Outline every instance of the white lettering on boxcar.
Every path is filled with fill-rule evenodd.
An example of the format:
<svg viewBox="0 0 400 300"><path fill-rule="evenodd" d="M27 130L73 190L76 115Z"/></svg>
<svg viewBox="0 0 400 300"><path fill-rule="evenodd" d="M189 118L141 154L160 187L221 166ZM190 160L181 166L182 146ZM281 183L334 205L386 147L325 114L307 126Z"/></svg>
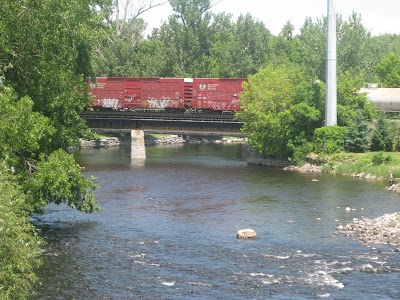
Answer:
<svg viewBox="0 0 400 300"><path fill-rule="evenodd" d="M163 109L169 106L170 100L169 98L165 98L159 99L152 98L147 100L149 108L152 109Z"/></svg>
<svg viewBox="0 0 400 300"><path fill-rule="evenodd" d="M208 89L209 91L213 91L217 90L218 84L214 83L215 84L208 84Z"/></svg>
<svg viewBox="0 0 400 300"><path fill-rule="evenodd" d="M101 98L102 107L111 108L117 108L118 106L119 100L115 98L103 98L102 100Z"/></svg>

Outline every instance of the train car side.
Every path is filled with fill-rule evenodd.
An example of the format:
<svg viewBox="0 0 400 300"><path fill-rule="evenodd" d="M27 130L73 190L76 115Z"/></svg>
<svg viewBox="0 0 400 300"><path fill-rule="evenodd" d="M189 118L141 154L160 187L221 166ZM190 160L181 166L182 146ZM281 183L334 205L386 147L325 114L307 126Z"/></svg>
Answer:
<svg viewBox="0 0 400 300"><path fill-rule="evenodd" d="M211 112L233 112L240 109L239 102L239 95L242 90L242 82L248 80L243 78L226 79L214 78L128 78L122 77L114 78L98 77L95 83L92 83L89 92L93 98L92 107L96 110L104 109L123 110L150 110L154 111L165 110L184 111L190 109L196 112L204 111Z"/></svg>
<svg viewBox="0 0 400 300"><path fill-rule="evenodd" d="M92 106L95 110L108 109L122 109L122 105L124 97L123 93L124 89L124 82L122 78L110 78L100 77L96 78L96 82L89 81L90 85L89 94L91 94L93 99Z"/></svg>
<svg viewBox="0 0 400 300"><path fill-rule="evenodd" d="M197 110L223 112L231 112L240 110L239 100L239 96L242 91L242 83L248 79L240 78L193 78L193 94L192 107Z"/></svg>

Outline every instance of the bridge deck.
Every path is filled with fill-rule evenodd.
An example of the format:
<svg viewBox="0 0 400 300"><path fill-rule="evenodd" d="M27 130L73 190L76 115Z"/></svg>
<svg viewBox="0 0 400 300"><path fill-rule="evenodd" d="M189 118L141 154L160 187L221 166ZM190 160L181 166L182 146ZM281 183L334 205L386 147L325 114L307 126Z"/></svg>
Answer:
<svg viewBox="0 0 400 300"><path fill-rule="evenodd" d="M86 121L88 127L96 131L112 131L117 132L128 131L134 129L141 129L149 133L191 134L224 135L242 135L240 131L243 122L238 121L233 115L218 115L196 114L179 114L159 113L121 112L111 111L109 112L84 112L80 113L81 117Z"/></svg>

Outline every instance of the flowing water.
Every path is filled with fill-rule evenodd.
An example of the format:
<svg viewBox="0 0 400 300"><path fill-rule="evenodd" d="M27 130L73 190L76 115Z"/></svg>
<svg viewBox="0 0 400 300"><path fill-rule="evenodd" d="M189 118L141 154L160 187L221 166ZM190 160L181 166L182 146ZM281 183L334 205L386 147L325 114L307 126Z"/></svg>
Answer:
<svg viewBox="0 0 400 300"><path fill-rule="evenodd" d="M400 254L388 246L366 247L346 236L335 234L335 225L363 217L374 218L383 214L400 211L400 196L384 189L384 183L339 176L303 174L247 165L245 147L241 145L186 145L166 147L148 147L146 161L130 161L130 149L81 150L75 155L87 176L95 176L100 187L96 192L97 202L102 208L101 212L90 214L79 213L64 206L49 205L46 214L34 217L47 242L43 254L44 264L39 273L42 282L32 299L343 299L400 299ZM257 233L257 239L242 240L236 239L236 231L252 227ZM346 211L345 207L352 207L352 211Z"/></svg>

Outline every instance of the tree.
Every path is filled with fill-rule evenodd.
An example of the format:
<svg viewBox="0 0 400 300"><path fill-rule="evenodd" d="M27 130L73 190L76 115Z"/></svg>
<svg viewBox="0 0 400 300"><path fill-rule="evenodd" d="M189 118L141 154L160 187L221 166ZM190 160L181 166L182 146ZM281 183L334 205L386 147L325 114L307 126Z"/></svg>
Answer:
<svg viewBox="0 0 400 300"><path fill-rule="evenodd" d="M368 78L374 78L370 75L374 73L373 62L376 55L372 50L372 46L371 33L362 23L361 15L354 12L345 23L340 17L338 21L339 25L338 40L338 73L342 73L349 72L350 74L357 75L361 74L366 78L365 80L369 81Z"/></svg>
<svg viewBox="0 0 400 300"><path fill-rule="evenodd" d="M99 23L99 15L93 5L96 3L92 0L54 1L49 0L37 1L6 1L0 8L2 26L7 34L1 36L0 43L5 49L1 64L7 66L4 71L4 84L12 86L20 98L29 95L33 101L33 111L41 113L49 118L50 124L55 130L45 143L41 145L41 151L51 152L53 149L70 147L79 143L78 136L82 134L85 125L77 113L90 103L90 98L86 93L87 86L86 77L92 75L91 60L91 44L93 35L90 34Z"/></svg>
<svg viewBox="0 0 400 300"><path fill-rule="evenodd" d="M349 152L353 152L360 153L368 151L370 147L371 136L370 132L369 123L364 114L361 110L357 110L355 118L350 121L347 127L347 133L345 137L345 150Z"/></svg>
<svg viewBox="0 0 400 300"><path fill-rule="evenodd" d="M358 118L358 114L362 113L364 120L371 121L375 118L376 114L376 110L372 103L368 101L368 100L364 94L358 92L360 88L363 84L363 78L362 74L358 74L358 76L349 72L343 72L338 77L337 92L338 106L337 104L338 126L347 126L351 123L357 118Z"/></svg>
<svg viewBox="0 0 400 300"><path fill-rule="evenodd" d="M391 53L386 56L382 58L382 59L376 68L380 81L384 87L393 88L400 87L400 54Z"/></svg>
<svg viewBox="0 0 400 300"><path fill-rule="evenodd" d="M295 156L300 158L300 153L296 155L296 152L302 149L306 144L305 150L312 150L311 142L313 141L314 130L320 126L319 122L321 119L321 113L315 108L303 102L301 103L292 105L289 109L279 114L279 117L284 125L286 137L285 136L286 154L290 157ZM301 153L306 155L309 153Z"/></svg>
<svg viewBox="0 0 400 300"><path fill-rule="evenodd" d="M305 21L300 31L299 39L302 55L300 59L300 64L304 70L307 75L311 78L320 80L325 81L326 71L325 67L326 63L326 25L324 20L318 19L314 24L312 19L308 17Z"/></svg>
<svg viewBox="0 0 400 300"><path fill-rule="evenodd" d="M293 63L299 63L301 55L301 50L300 43L298 38L294 36L294 32L295 28L289 21L284 25L280 34L272 39L271 47L272 49L272 57L270 61L280 62L280 61L284 62Z"/></svg>
<svg viewBox="0 0 400 300"><path fill-rule="evenodd" d="M266 68L261 70L256 74L249 77L248 84L244 84L244 90L241 96L241 103L242 111L238 113L239 118L246 122L242 130L248 134L250 143L257 152L264 157L285 157L292 156L298 147L306 143L311 142L312 138L313 130L320 121L320 112L315 108L307 104L307 100L302 103L296 103L298 87L303 84L304 78L300 71L291 65L281 65L275 67L271 65ZM314 100L308 99L309 104Z"/></svg>
<svg viewBox="0 0 400 300"><path fill-rule="evenodd" d="M109 16L114 18L107 18L105 22L99 28L95 33L97 36L97 41L95 44L94 52L95 70L97 76L133 76L135 72L135 50L144 39L143 35L146 25L141 15L156 7L164 5L168 1L156 0L142 0L138 1L128 0L116 0L110 8Z"/></svg>
<svg viewBox="0 0 400 300"><path fill-rule="evenodd" d="M92 179L83 177L79 167L67 151L68 147L79 144L79 137L88 133L86 126L77 113L89 103L90 99L86 92L87 88L86 78L92 74L91 57L91 50L93 39L91 33L100 24L102 19L99 7L107 5L108 0L83 0L59 1L45 0L41 1L29 0L24 1L2 0L0 6L0 90L0 236L2 244L0 248L0 299L25 299L29 294L30 285L36 280L33 271L39 263L39 239L29 219L33 212L42 212L47 203L53 202L57 203L66 202L70 207L87 212L92 212L98 209L94 202L93 191L95 187Z"/></svg>
<svg viewBox="0 0 400 300"><path fill-rule="evenodd" d="M371 145L371 151L393 151L394 145L394 136L396 129L394 125L386 118L386 114L383 112L379 112L375 127L372 132Z"/></svg>
<svg viewBox="0 0 400 300"><path fill-rule="evenodd" d="M173 14L169 18L167 23L162 25L158 33L161 42L166 45L167 61L166 65L169 76L184 77L201 77L205 66L206 68L211 45L210 40L210 25L212 21L212 15L209 11L213 5L213 2L209 0L170 0L170 4L173 10Z"/></svg>
<svg viewBox="0 0 400 300"><path fill-rule="evenodd" d="M30 209L27 205L26 196L17 183L16 179L9 168L0 161L0 238L1 242L0 253L0 298L4 300L13 299L25 299L31 294L30 290L31 284L37 282L37 277L34 272L36 268L41 264L38 258L40 254L40 243L42 242L35 227L31 224L30 215Z"/></svg>
<svg viewBox="0 0 400 300"><path fill-rule="evenodd" d="M59 203L66 202L70 207L87 212L92 212L98 209L94 202L93 191L95 187L92 179L87 179L82 175L79 167L74 161L71 155L62 149L55 150L49 154L42 150L48 148L45 144L48 138L57 130L51 126L50 119L37 112L33 112L34 103L28 96L18 100L15 92L10 88L0 86L0 160L4 162L7 168L13 170L15 177L21 185L21 189L26 193L26 198L30 205L31 211L42 212L45 206L51 202Z"/></svg>

